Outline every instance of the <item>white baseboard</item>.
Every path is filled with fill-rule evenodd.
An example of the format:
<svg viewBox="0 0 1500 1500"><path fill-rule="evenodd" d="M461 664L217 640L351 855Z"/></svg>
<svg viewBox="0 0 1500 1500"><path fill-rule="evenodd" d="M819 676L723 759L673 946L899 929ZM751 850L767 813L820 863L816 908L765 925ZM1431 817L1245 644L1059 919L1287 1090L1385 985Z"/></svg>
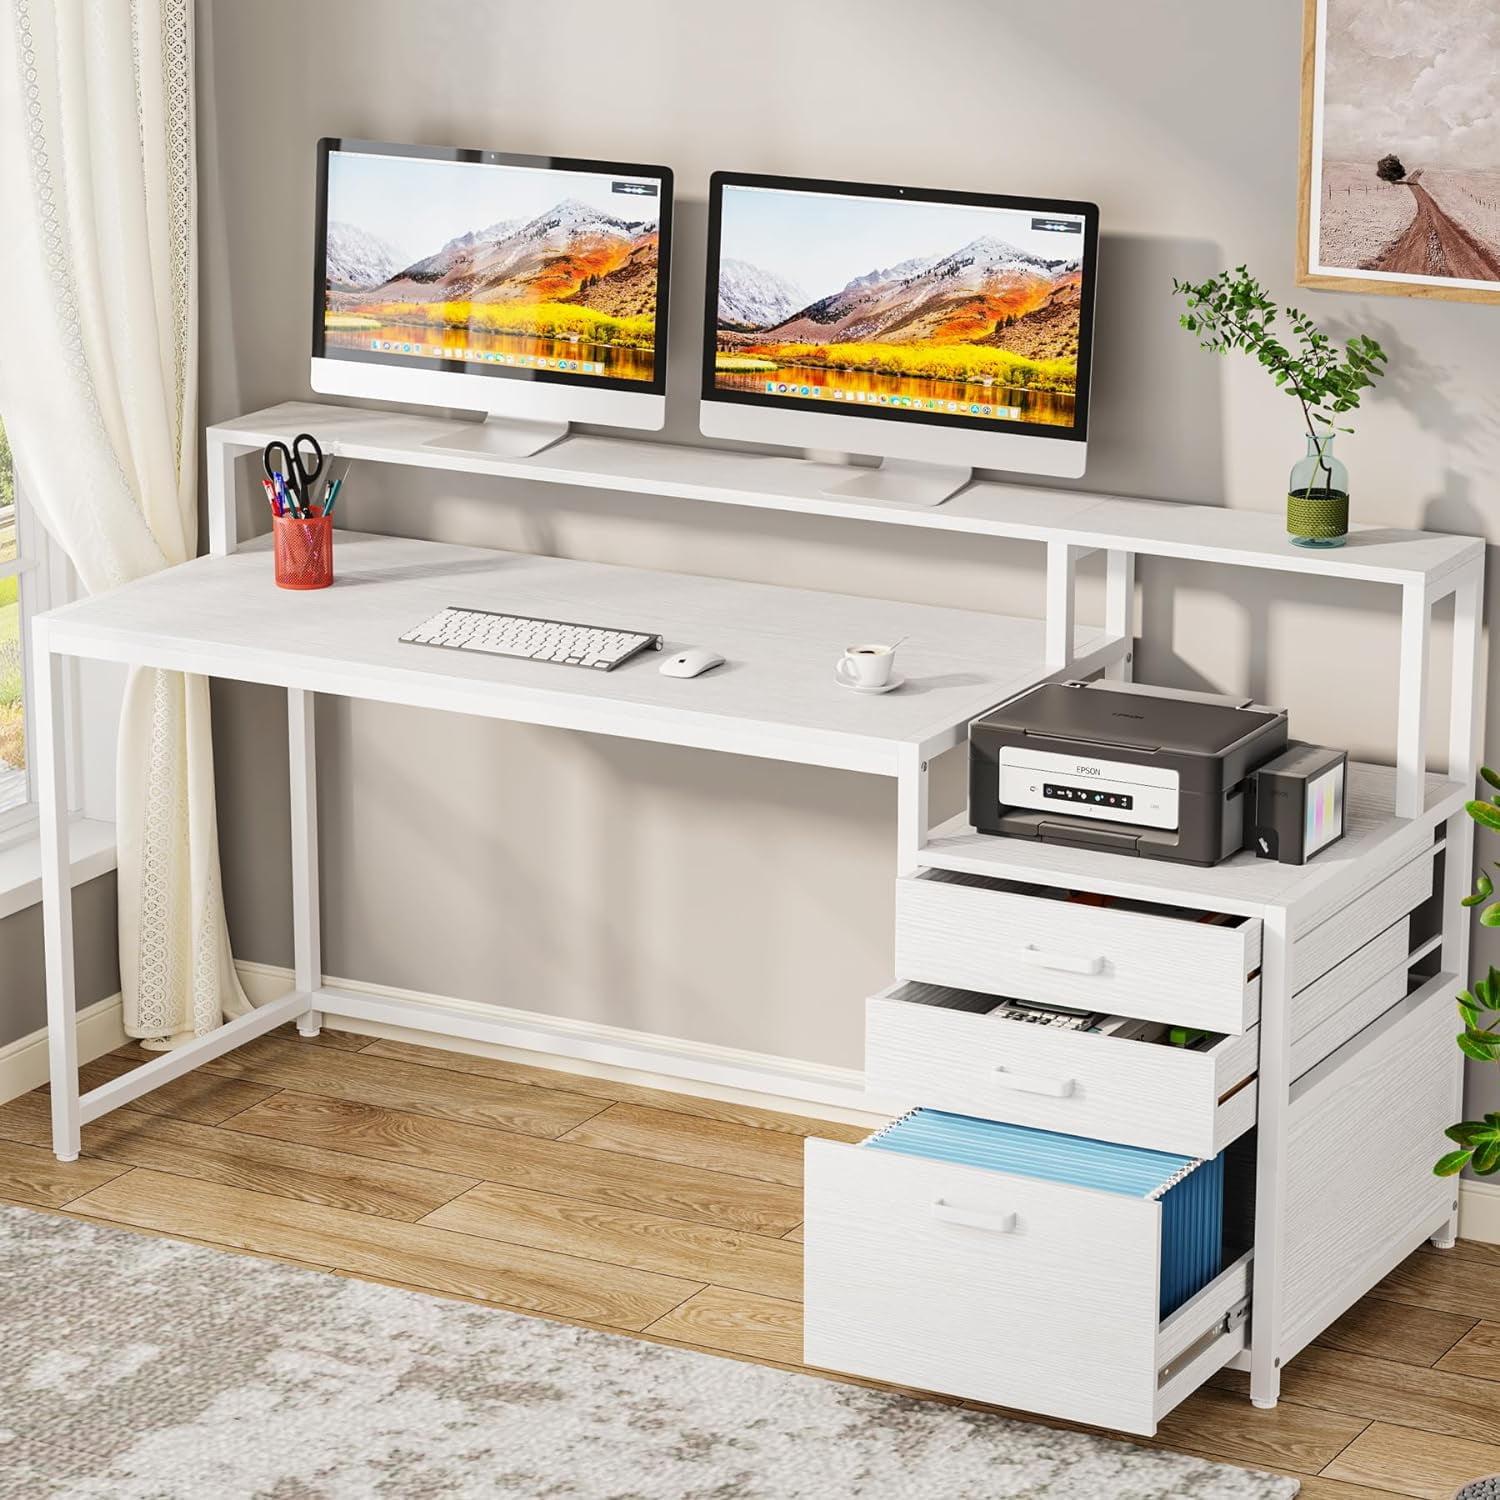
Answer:
<svg viewBox="0 0 1500 1500"><path fill-rule="evenodd" d="M1463 1179L1459 1185L1459 1234L1461 1238L1500 1245L1500 1185L1486 1181Z"/></svg>
<svg viewBox="0 0 1500 1500"><path fill-rule="evenodd" d="M867 1098L862 1071L637 1031L609 1025L326 976L324 986L368 1001L373 1011L385 1004L408 1015L427 1009L446 1013L451 1023L479 1025L496 1039L476 1039L363 1017L338 1015L335 1025L341 1030L478 1055L486 1055L669 1091L682 1092L871 1127L884 1124L897 1107ZM261 1004L294 987L290 969L237 960L241 982L252 1003Z"/></svg>
<svg viewBox="0 0 1500 1500"><path fill-rule="evenodd" d="M40 1087L49 1080L47 1029L43 1027L0 1048L0 1104ZM122 1045L126 1039L122 1023L121 996L117 994L78 1011L78 1053L80 1062L88 1062Z"/></svg>

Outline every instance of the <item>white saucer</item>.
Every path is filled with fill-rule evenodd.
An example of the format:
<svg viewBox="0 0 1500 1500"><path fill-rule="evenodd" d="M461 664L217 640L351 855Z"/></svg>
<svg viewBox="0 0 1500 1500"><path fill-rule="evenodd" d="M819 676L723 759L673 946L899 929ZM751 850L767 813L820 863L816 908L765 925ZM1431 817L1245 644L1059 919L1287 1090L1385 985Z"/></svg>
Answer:
<svg viewBox="0 0 1500 1500"><path fill-rule="evenodd" d="M840 685L848 690L864 694L880 695L894 690L904 685L907 679L899 674L893 674L889 681L881 685L875 686L866 686L847 682L835 672L835 679Z"/></svg>

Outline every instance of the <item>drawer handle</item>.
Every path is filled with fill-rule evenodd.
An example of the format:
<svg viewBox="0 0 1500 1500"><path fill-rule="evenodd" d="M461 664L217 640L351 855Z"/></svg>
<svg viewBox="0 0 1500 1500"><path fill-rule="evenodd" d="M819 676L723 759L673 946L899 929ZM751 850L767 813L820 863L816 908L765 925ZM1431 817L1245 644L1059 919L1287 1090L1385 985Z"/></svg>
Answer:
<svg viewBox="0 0 1500 1500"><path fill-rule="evenodd" d="M1076 1080L1072 1078L1061 1078L1015 1071L999 1065L994 1071L997 1081L1003 1086L1017 1091L1057 1098L1067 1098L1075 1094Z"/></svg>
<svg viewBox="0 0 1500 1500"><path fill-rule="evenodd" d="M1106 964L1103 955L1081 955L1044 950L1028 943L1021 951L1022 960L1037 967L1085 975L1101 974Z"/></svg>
<svg viewBox="0 0 1500 1500"><path fill-rule="evenodd" d="M932 1211L935 1218L956 1226L1003 1234L1015 1233L1017 1226L1017 1215L1012 1212L990 1212L962 1209L939 1198L934 1201Z"/></svg>

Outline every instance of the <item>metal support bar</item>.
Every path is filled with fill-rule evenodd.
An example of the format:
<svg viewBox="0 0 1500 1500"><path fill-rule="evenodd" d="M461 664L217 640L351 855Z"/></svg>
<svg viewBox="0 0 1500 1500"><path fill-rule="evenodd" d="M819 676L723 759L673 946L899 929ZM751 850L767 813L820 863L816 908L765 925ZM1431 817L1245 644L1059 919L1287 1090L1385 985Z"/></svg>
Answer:
<svg viewBox="0 0 1500 1500"><path fill-rule="evenodd" d="M1428 687L1427 661L1432 603L1423 584L1403 585L1400 644L1398 718L1397 725L1395 814L1403 819L1419 817L1424 807L1426 763L1425 728Z"/></svg>
<svg viewBox="0 0 1500 1500"><path fill-rule="evenodd" d="M1455 586L1451 655L1450 720L1447 774L1471 795L1477 774L1478 746L1478 717L1476 709L1482 690L1480 663L1483 568L1475 564ZM1444 864L1442 951L1440 967L1459 976L1460 983L1467 983L1473 913L1459 903L1469 893L1473 877L1474 824L1465 811L1448 818ZM1463 1118L1464 1070L1462 1055L1455 1055L1452 1064L1452 1103L1450 1115L1455 1122ZM1457 1189L1450 1219L1431 1240L1439 1248L1453 1248L1458 1232Z"/></svg>
<svg viewBox="0 0 1500 1500"><path fill-rule="evenodd" d="M236 462L243 450L219 436L210 427L206 441L207 498L206 507L209 530L209 552L213 555L227 555L237 550L238 530L236 475Z"/></svg>
<svg viewBox="0 0 1500 1500"><path fill-rule="evenodd" d="M33 725L37 778L53 1151L60 1162L76 1161L81 1147L73 930L73 908L67 802L67 740L65 702L64 659L49 649L46 619L34 621L33 663L28 710Z"/></svg>
<svg viewBox="0 0 1500 1500"><path fill-rule="evenodd" d="M260 1006L168 1052L157 1055L148 1062L82 1095L79 1103L82 1122L87 1123L142 1096L308 1011L309 997L304 992L293 992Z"/></svg>
<svg viewBox="0 0 1500 1500"><path fill-rule="evenodd" d="M1261 1000L1257 1120L1255 1221L1252 1277L1250 1361L1250 1394L1253 1405L1266 1409L1277 1405L1280 1389L1280 1347L1284 1320L1282 1264L1285 1238L1286 1174L1291 1076L1289 1010L1291 979L1288 916L1286 907L1268 906L1262 912Z"/></svg>
<svg viewBox="0 0 1500 1500"><path fill-rule="evenodd" d="M1124 656L1105 670L1105 677L1110 680L1130 682L1133 678L1135 553L1111 549L1106 555L1105 631L1110 637L1123 639L1126 644Z"/></svg>
<svg viewBox="0 0 1500 1500"><path fill-rule="evenodd" d="M925 844L929 827L929 760L927 751L918 745L901 745L898 754L897 792L897 875L910 873L918 868L920 851Z"/></svg>
<svg viewBox="0 0 1500 1500"><path fill-rule="evenodd" d="M1460 811L1448 818L1446 847L1443 865L1441 956L1439 968L1458 976L1458 989L1468 985L1470 934L1474 913L1460 903L1469 894L1473 879L1474 824L1466 812ZM1465 1057L1454 1047L1451 1065L1449 1120L1454 1123L1464 1119ZM1451 1180L1453 1195L1451 1216L1431 1241L1439 1248L1451 1249L1457 1238L1458 1222L1458 1181Z"/></svg>
<svg viewBox="0 0 1500 1500"><path fill-rule="evenodd" d="M308 995L322 985L317 813L315 725L315 694L290 688L287 693L290 792L292 873L291 890L293 920L295 987ZM310 1009L298 1019L298 1031L305 1036L316 1036L321 1027L321 1014Z"/></svg>
<svg viewBox="0 0 1500 1500"><path fill-rule="evenodd" d="M1045 646L1046 667L1051 671L1059 671L1069 666L1074 658L1076 635L1076 568L1081 550L1066 543L1048 541L1047 548Z"/></svg>
<svg viewBox="0 0 1500 1500"><path fill-rule="evenodd" d="M1482 629L1482 567L1475 565L1467 570L1464 579L1454 589L1454 615L1452 629L1450 716L1447 776L1471 788L1476 775L1479 750L1476 707L1481 697L1480 653Z"/></svg>

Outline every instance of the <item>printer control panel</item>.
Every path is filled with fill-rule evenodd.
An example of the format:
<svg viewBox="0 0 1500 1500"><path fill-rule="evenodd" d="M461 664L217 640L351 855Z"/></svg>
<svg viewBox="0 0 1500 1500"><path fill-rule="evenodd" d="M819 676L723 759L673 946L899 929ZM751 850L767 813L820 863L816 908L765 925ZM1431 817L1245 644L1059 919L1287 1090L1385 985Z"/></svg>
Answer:
<svg viewBox="0 0 1500 1500"><path fill-rule="evenodd" d="M1062 813L1068 816L1176 831L1179 820L1179 777L1177 771L1101 759L1087 755L1069 756L1017 747L1003 747L998 753L998 797L1003 807Z"/></svg>

